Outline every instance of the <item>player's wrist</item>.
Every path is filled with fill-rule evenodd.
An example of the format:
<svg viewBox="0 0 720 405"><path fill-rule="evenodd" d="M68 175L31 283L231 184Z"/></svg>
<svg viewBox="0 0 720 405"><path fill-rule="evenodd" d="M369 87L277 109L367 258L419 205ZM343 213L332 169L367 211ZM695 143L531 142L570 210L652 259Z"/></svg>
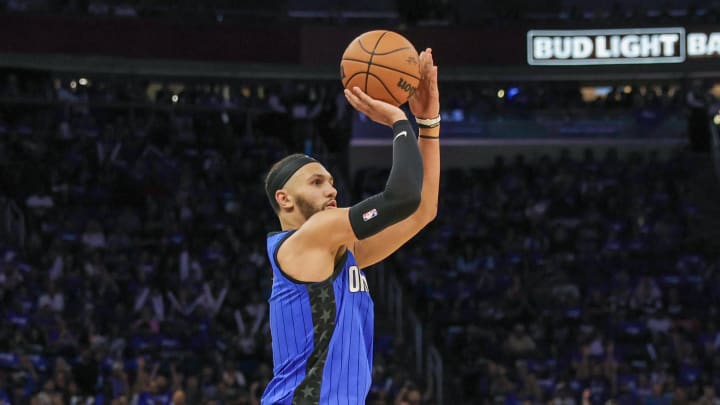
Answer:
<svg viewBox="0 0 720 405"><path fill-rule="evenodd" d="M402 119L393 122L392 126L393 132L395 135L403 131L412 131L412 126L411 128L410 121L406 118Z"/></svg>
<svg viewBox="0 0 720 405"><path fill-rule="evenodd" d="M439 126L441 121L441 116L438 114L437 116L430 118L425 118L415 117L416 122L419 128L434 128Z"/></svg>
<svg viewBox="0 0 720 405"><path fill-rule="evenodd" d="M392 115L390 121L391 121L391 125L389 126L394 127L398 122L405 121L409 121L408 117L406 116L404 112L400 112L402 113Z"/></svg>
<svg viewBox="0 0 720 405"><path fill-rule="evenodd" d="M428 128L420 127L418 129L418 135L420 139L439 139L440 135L440 128L439 124L436 126Z"/></svg>

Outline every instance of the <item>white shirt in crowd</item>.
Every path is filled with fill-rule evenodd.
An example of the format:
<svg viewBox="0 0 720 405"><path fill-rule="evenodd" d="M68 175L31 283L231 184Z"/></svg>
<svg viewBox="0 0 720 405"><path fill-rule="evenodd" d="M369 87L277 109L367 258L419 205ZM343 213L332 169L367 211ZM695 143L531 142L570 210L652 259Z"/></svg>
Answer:
<svg viewBox="0 0 720 405"><path fill-rule="evenodd" d="M46 292L39 297L38 302L38 307L49 306L53 312L62 312L64 308L64 295L60 292Z"/></svg>

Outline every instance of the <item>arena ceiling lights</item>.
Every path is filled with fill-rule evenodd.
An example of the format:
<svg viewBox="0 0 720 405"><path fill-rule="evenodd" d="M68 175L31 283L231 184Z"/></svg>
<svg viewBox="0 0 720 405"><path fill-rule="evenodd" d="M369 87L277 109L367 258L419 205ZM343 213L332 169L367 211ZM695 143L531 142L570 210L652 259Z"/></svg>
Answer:
<svg viewBox="0 0 720 405"><path fill-rule="evenodd" d="M690 59L720 57L720 32L697 32L687 33L684 27L664 27L658 28L572 30L532 30L527 32L527 60L529 65L564 66L663 63L682 63Z"/></svg>

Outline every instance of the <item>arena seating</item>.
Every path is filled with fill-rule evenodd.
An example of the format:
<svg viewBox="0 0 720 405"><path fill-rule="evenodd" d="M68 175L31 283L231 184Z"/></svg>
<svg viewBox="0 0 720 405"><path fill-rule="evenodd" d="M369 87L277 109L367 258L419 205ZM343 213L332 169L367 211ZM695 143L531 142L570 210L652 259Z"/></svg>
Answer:
<svg viewBox="0 0 720 405"><path fill-rule="evenodd" d="M163 85L143 78L67 78L40 72L4 71L0 77L0 203L3 221L0 242L0 402L72 403L92 397L97 403L168 403L182 390L188 404L255 404L271 372L265 300L270 284L263 238L276 224L260 185L264 170L284 153L308 148L304 130L335 134L350 127L351 116L333 84L315 81L295 86L277 80L227 84L176 80ZM601 157L589 153L584 157L498 160L494 167L444 171L438 220L387 264L398 274L446 360L449 399L459 404L502 403L577 401L585 394L595 404L611 400L625 404L712 399L720 386L720 337L716 323L720 292L717 252L700 251L687 241L688 225L698 209L687 197L687 180L694 175L695 164L681 155L667 160L649 154L625 156L613 152ZM425 391L423 381L409 369L404 346L384 337L378 340L371 403L411 403ZM342 206L381 189L387 173L368 169L354 178L337 175ZM332 136L311 139L310 148L336 173L346 172ZM557 105L573 104L577 111L634 111L633 103L601 106L567 95ZM542 114L553 110L542 103L515 107L502 100L493 114ZM467 108L461 92L449 86L442 109L482 115L482 109ZM294 103L307 103L313 113L300 120L292 116ZM676 100L673 111L682 111L682 102Z"/></svg>

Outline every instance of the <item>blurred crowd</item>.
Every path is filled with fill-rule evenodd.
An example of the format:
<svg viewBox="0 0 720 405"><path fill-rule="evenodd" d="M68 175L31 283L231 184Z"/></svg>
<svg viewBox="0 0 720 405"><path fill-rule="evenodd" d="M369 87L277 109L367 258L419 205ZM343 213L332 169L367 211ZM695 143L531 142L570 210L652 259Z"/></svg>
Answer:
<svg viewBox="0 0 720 405"><path fill-rule="evenodd" d="M255 404L272 373L266 301L271 283L265 251L265 233L276 229L276 221L262 190L263 171L289 151L307 151L320 158L335 176L342 206L382 189L387 174L370 169L351 180L345 166L351 114L335 82L157 83L150 80L107 80L92 78L51 78L41 73L8 72L0 80L0 334L0 404ZM597 157L588 152L583 159L546 157L536 161L498 161L492 168L444 172L439 219L390 261L413 296L413 304L445 358L449 397L459 403L589 403L718 403L720 335L716 324L720 287L717 253L696 250L686 242L687 222L697 209L684 197L693 162L680 158L667 160L651 155ZM378 331L370 404L431 405L432 390L410 367L409 347ZM528 109L579 108L612 110L641 99L622 89L617 106L584 101L576 91L558 88L541 97L528 97ZM508 109L509 99L449 86L443 108L447 112L470 99L467 110L489 115ZM666 104L681 103L668 90L662 98Z"/></svg>
<svg viewBox="0 0 720 405"><path fill-rule="evenodd" d="M309 145L310 151L327 163L335 175L341 201L351 198L343 183L344 166L337 163L347 125L346 106L310 84L239 85L234 98L226 85L173 86L155 88L141 80L106 83L80 78L64 81L26 75L7 74L0 89L0 169L0 210L2 221L0 244L0 299L3 321L0 330L0 401L10 404L37 403L110 403L155 404L256 403L271 374L266 301L270 286L264 243L265 233L275 229L276 220L267 203L261 184L264 170L290 150L307 150L307 130L330 136ZM409 383L413 377L402 361L403 349L384 338L376 351L374 401L387 403L416 392ZM314 128L310 119L328 126Z"/></svg>
<svg viewBox="0 0 720 405"><path fill-rule="evenodd" d="M717 323L720 300L720 254L700 249L688 240L687 223L698 211L686 197L689 178L696 174L692 159L681 156L663 160L655 154L622 156L611 148L605 156L596 156L589 149L581 160L564 154L556 158L545 156L535 161L498 159L492 168L443 172L440 212L435 223L395 257L392 264L412 294L411 305L430 327L432 338L445 354L445 377L458 404L720 404L720 330ZM385 172L368 169L356 181L356 187L369 194L383 183Z"/></svg>
<svg viewBox="0 0 720 405"><path fill-rule="evenodd" d="M167 109L161 103L174 104L171 94L151 102L131 84L104 91L102 83L75 91L82 85L49 87L42 80L10 81L1 88L0 125L0 332L0 404L256 404L273 371L266 306L271 282L265 249L265 235L279 226L262 189L263 172L295 146L282 124L295 122L282 104L256 111L250 120L249 108L233 107L225 114L207 106L216 103L212 90L196 96L198 109ZM385 337L376 354L374 398L380 403L393 403L398 395L415 395L408 383L414 376L401 361L403 349ZM350 199L336 156L315 144L312 150L333 172L344 199ZM56 100L93 99L98 103L63 103Z"/></svg>
<svg viewBox="0 0 720 405"><path fill-rule="evenodd" d="M271 373L265 296L270 285L263 243L267 224L274 223L258 184L263 168L285 148L273 137L237 138L231 126L221 126L220 118L193 123L193 118L151 114L151 122L141 124L128 114L106 112L99 114L71 109L58 112L55 108L41 107L31 109L32 126L2 134L3 193L23 208L26 222L16 244L2 247L0 295L5 320L0 339L3 371L0 380L0 397L11 403L83 403L90 396L98 403L255 403ZM170 126L183 121L188 127Z"/></svg>
<svg viewBox="0 0 720 405"><path fill-rule="evenodd" d="M686 83L672 82L640 83L642 84L585 85L577 82L563 82L548 84L533 84L499 83L493 86L486 83L450 83L443 84L443 110L447 119L471 122L517 119L530 119L540 123L552 121L613 120L632 120L645 127L652 127L670 118L681 117L686 104L686 93L692 86ZM698 88L706 88L707 84L697 83ZM704 94L711 97L705 89Z"/></svg>
<svg viewBox="0 0 720 405"><path fill-rule="evenodd" d="M265 119L264 125L275 125L275 131L287 131L293 148L303 147L307 133L312 133L332 151L345 151L351 135L350 124L351 111L344 98L339 80L276 80L176 81L165 79L141 79L129 77L56 77L24 71L0 71L0 96L6 103L21 107L12 118L19 132L48 120L37 120L27 106L43 106L49 103L71 110L63 118L72 118L75 122L64 121L62 125L75 125L77 130L99 132L96 116L102 114L132 113L137 126L147 125L149 114L157 111L199 114L219 114L223 124L227 124L236 115L241 115L247 126ZM458 126L452 131L483 131L483 136L503 136L535 130L554 135L577 136L586 133L596 135L605 131L613 136L654 136L669 122L684 129L688 105L703 104L710 105L720 92L712 80L691 82L669 81L631 83L587 84L575 81L541 84L452 81L442 84L442 115L446 123ZM8 117L0 116L0 131L8 131ZM177 126L185 126L185 122L172 122ZM495 131L487 131L488 126L497 127Z"/></svg>
<svg viewBox="0 0 720 405"><path fill-rule="evenodd" d="M167 0L90 0L80 1L58 0L0 0L0 11L21 13L79 15L125 18L181 18L194 21L215 21L219 23L233 21L247 23L284 23L288 21L318 22L339 24L358 21L402 25L456 25L525 23L534 22L574 23L585 21L601 21L614 24L630 21L636 23L676 23L680 21L711 23L720 20L720 5L717 1L649 0L603 1L573 0L546 0L528 3L522 0L509 0L504 2L461 0L368 0L360 3L343 0L247 0L240 2L229 0L190 2L171 2Z"/></svg>

